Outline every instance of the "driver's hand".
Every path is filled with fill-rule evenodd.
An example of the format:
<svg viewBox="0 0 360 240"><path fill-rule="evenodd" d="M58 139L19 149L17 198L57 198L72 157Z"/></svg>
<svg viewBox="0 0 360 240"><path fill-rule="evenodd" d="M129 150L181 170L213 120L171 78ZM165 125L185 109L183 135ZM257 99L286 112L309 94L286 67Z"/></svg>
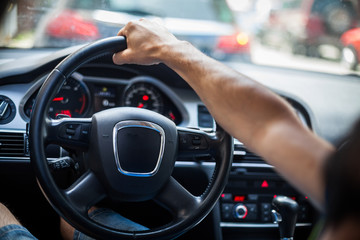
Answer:
<svg viewBox="0 0 360 240"><path fill-rule="evenodd" d="M139 19L141 20L129 22L126 26L121 29L118 34L120 36L125 36L127 40L127 49L121 52L119 52L113 55L113 62L116 64L135 64L148 65L157 64L164 61L164 52L171 52L170 48L175 47L180 41L163 26L155 22L144 19Z"/></svg>

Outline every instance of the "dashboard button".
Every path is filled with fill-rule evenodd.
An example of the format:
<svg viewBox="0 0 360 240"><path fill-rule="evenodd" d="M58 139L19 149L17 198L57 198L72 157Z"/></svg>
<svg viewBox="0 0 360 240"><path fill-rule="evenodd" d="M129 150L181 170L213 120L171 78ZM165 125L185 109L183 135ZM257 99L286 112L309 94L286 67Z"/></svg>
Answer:
<svg viewBox="0 0 360 240"><path fill-rule="evenodd" d="M75 135L76 131L73 129L67 128L66 130L66 134L69 135Z"/></svg>
<svg viewBox="0 0 360 240"><path fill-rule="evenodd" d="M223 219L228 220L232 219L232 213L234 204L224 203L226 204L222 204L221 206L222 210L221 208L222 217Z"/></svg>
<svg viewBox="0 0 360 240"><path fill-rule="evenodd" d="M81 141L85 141L88 142L90 134L91 124L82 124L81 126L80 139Z"/></svg>
<svg viewBox="0 0 360 240"><path fill-rule="evenodd" d="M59 135L62 138L72 140L79 140L80 138L80 131L81 127L80 124L66 124L60 128Z"/></svg>
<svg viewBox="0 0 360 240"><path fill-rule="evenodd" d="M180 149L183 150L205 150L208 148L208 144L205 138L199 134L197 134L181 133L180 131L179 135L179 139Z"/></svg>
<svg viewBox="0 0 360 240"><path fill-rule="evenodd" d="M221 196L223 201L231 201L232 199L232 194L230 193L223 193Z"/></svg>

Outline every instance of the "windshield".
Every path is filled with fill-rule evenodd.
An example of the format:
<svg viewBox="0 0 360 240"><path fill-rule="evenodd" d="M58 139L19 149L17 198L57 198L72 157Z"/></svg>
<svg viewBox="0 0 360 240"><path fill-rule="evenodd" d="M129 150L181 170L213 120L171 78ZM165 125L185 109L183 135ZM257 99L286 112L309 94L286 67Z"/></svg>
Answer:
<svg viewBox="0 0 360 240"><path fill-rule="evenodd" d="M19 0L10 2L5 11L5 16L1 19L0 34L0 46L8 48L63 48L93 41L103 38L116 35L119 29L125 25L128 21L144 17L152 19L164 25L179 38L189 41L206 54L219 60L235 62L243 62L341 74L357 73L360 56L359 4L357 0L61 0Z"/></svg>
<svg viewBox="0 0 360 240"><path fill-rule="evenodd" d="M224 1L204 0L197 1L189 0L173 0L169 1L159 0L110 0L106 1L90 0L74 0L69 2L68 7L74 9L86 9L88 10L99 9L117 12L123 12L141 16L152 15L160 17L166 17L192 19L207 20L226 22L230 22L233 21L231 12Z"/></svg>

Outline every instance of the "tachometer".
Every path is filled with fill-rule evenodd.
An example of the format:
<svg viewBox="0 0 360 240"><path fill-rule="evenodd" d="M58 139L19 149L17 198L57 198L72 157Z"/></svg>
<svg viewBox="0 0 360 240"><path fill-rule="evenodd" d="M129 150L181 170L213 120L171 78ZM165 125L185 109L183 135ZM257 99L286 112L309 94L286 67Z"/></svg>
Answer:
<svg viewBox="0 0 360 240"><path fill-rule="evenodd" d="M123 99L123 105L131 107L143 108L154 111L158 113L163 114L163 100L161 94L158 89L151 84L146 82L136 82L128 87L125 91Z"/></svg>
<svg viewBox="0 0 360 240"><path fill-rule="evenodd" d="M89 92L87 88L84 83L75 79L70 77L64 84L58 93L53 100L49 108L49 116L52 118L56 118L60 114L66 115L70 117L83 117L88 110L89 102Z"/></svg>

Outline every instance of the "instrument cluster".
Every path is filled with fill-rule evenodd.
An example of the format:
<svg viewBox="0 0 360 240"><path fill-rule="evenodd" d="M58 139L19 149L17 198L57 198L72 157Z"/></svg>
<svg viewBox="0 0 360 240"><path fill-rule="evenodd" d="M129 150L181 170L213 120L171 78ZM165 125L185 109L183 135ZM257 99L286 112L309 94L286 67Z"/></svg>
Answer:
<svg viewBox="0 0 360 240"><path fill-rule="evenodd" d="M65 82L57 94L53 99L49 107L48 116L54 119L63 117L82 118L91 117L94 113L114 107L127 107L144 108L156 112L165 116L172 120L177 125L183 121L183 107L175 93L163 83L155 78L144 76L136 77L126 81L122 80L116 81L116 79L109 80L89 78L77 73L68 78ZM23 113L25 120L29 120L33 109L34 103L40 100L36 98L39 90L39 83L30 90L25 98L23 106Z"/></svg>

